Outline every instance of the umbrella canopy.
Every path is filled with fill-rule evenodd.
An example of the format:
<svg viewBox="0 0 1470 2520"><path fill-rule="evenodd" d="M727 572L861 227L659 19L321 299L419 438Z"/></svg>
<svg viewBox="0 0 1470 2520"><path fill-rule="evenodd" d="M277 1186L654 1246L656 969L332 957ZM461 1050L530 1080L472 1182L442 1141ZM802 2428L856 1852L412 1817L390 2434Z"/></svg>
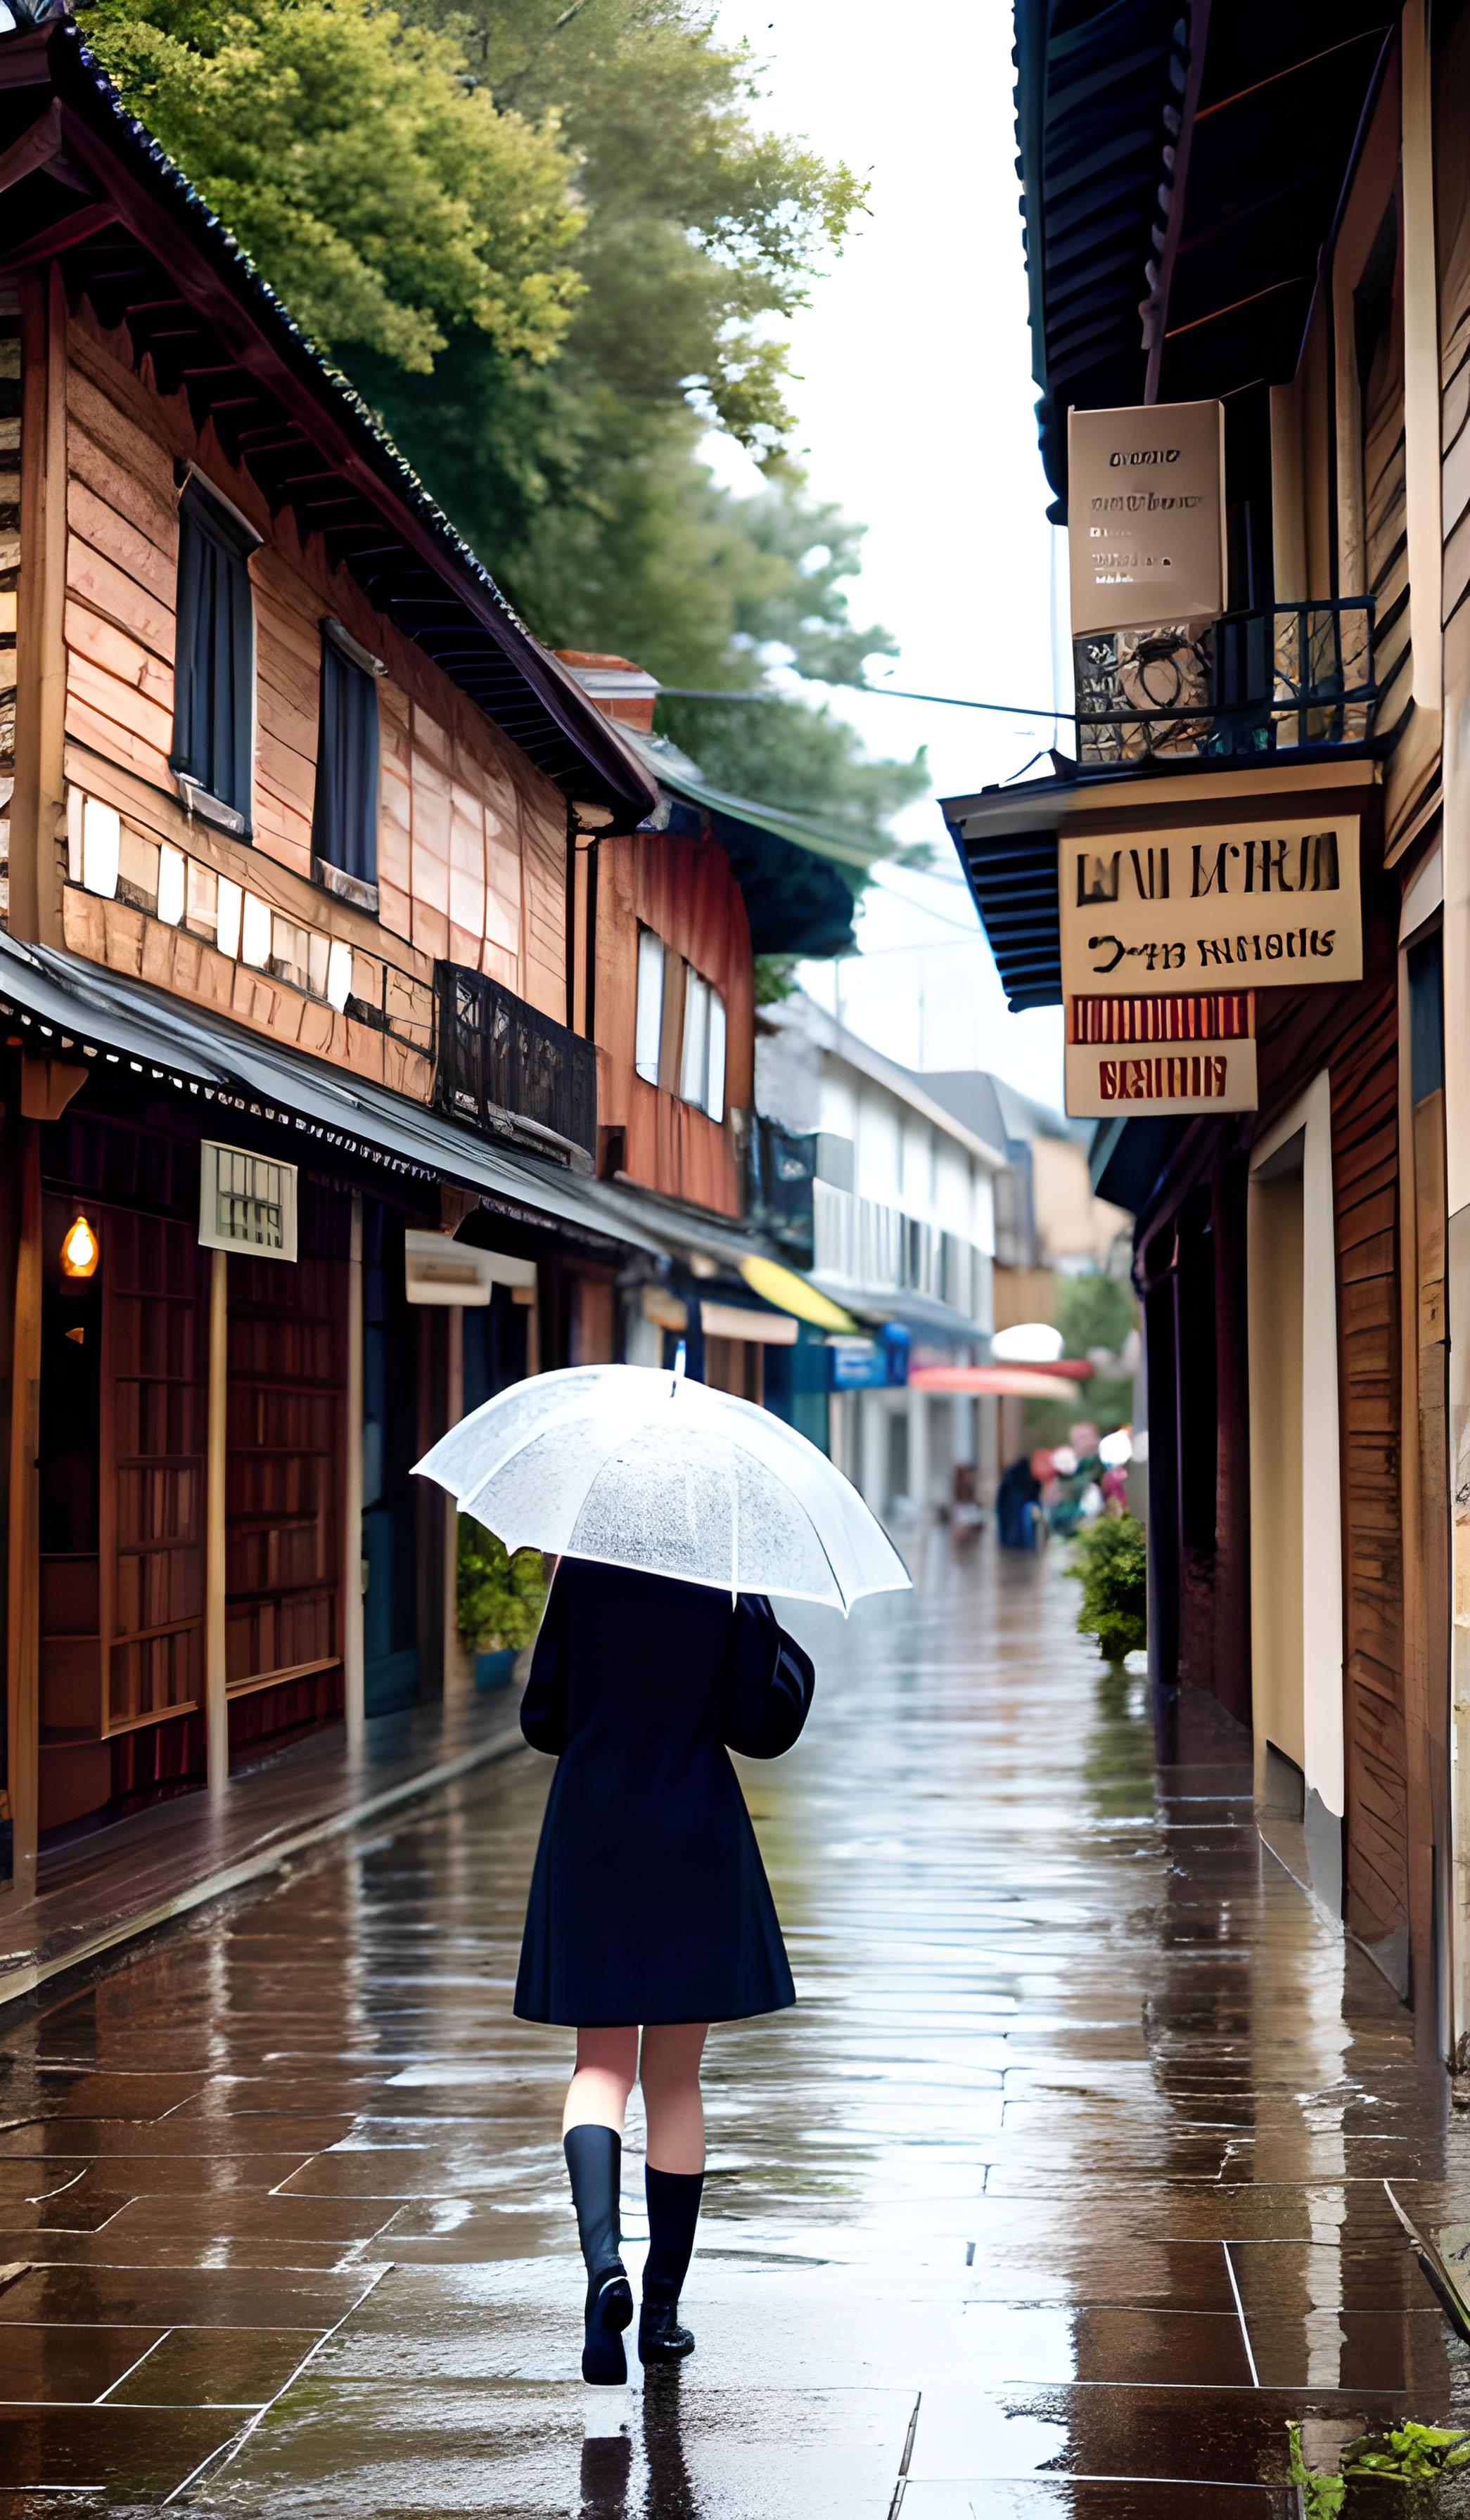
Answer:
<svg viewBox="0 0 1470 2520"><path fill-rule="evenodd" d="M866 1594L908 1588L910 1579L893 1545L853 1488L817 1448L780 1419L753 1404L664 1370L590 1365L529 1377L489 1400L448 1432L416 1465L513 1550L525 1546L718 1588L810 1600L847 1610Z"/></svg>

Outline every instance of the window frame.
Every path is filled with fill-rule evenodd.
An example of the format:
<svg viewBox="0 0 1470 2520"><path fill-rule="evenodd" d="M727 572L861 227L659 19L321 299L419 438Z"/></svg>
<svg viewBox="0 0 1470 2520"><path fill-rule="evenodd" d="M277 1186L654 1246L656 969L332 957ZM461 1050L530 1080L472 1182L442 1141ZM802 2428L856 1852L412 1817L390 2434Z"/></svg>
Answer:
<svg viewBox="0 0 1470 2520"><path fill-rule="evenodd" d="M321 648L317 745L312 825L312 871L314 881L335 895L376 916L379 909L378 854L382 786L382 731L376 685L388 673L386 664L362 645L333 616L320 620ZM372 766L365 829L356 836L364 862L371 857L371 875L345 866L341 859L352 852L341 830L327 829L336 816L336 802L324 792L324 764L340 770L346 743L345 730L337 733L329 746L329 710L358 687L371 705Z"/></svg>
<svg viewBox="0 0 1470 2520"><path fill-rule="evenodd" d="M253 777L256 746L257 639L250 556L263 542L260 533L195 466L186 468L178 503L179 544L175 577L175 620L173 730L168 764L179 795L189 814L249 841L253 836ZM244 667L233 667L232 774L229 783L217 782L218 764L207 757L210 738L200 735L201 697L197 688L202 589L198 562L189 569L189 536L210 547L227 565L244 602L237 626L248 627L248 652ZM245 799L216 792L222 783L243 789ZM217 608L210 606L211 631L217 619Z"/></svg>
<svg viewBox="0 0 1470 2520"><path fill-rule="evenodd" d="M686 964L677 1093L681 1100L703 1110L707 1106L711 984L691 964Z"/></svg>
<svg viewBox="0 0 1470 2520"><path fill-rule="evenodd" d="M655 930L641 923L638 928L634 1021L634 1068L637 1076L657 1088L660 1083L663 1053L666 949Z"/></svg>

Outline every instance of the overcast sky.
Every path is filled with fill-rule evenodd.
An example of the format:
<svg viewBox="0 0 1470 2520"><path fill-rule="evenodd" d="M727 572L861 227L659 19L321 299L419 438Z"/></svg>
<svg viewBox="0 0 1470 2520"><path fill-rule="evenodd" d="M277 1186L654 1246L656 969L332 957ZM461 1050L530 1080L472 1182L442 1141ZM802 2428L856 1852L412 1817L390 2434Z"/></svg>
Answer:
<svg viewBox="0 0 1470 2520"><path fill-rule="evenodd" d="M815 494L836 501L869 527L854 614L885 623L902 650L886 678L899 688L1014 702L1034 712L1055 703L1052 582L1057 535L1044 519L1049 496L1036 452L1013 117L1010 0L720 0L717 26L766 60L764 118L870 177L869 213L791 332L799 435ZM1061 1095L1061 1012L1011 1017L934 803L908 809L901 833L940 843L940 878L886 871L860 921L861 957L804 975L829 1009L840 981L843 1018L907 1065L991 1067L1054 1103ZM936 794L955 794L1013 775L1050 740L1051 721L845 696L837 701L872 748L908 755L927 743ZM720 469L739 482L739 460Z"/></svg>

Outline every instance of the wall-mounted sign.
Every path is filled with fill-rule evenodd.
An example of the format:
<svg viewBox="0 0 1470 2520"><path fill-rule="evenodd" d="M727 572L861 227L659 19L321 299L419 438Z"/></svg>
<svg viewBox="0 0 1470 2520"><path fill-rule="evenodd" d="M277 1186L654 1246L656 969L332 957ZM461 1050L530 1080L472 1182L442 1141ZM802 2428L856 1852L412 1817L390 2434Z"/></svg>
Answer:
<svg viewBox="0 0 1470 2520"><path fill-rule="evenodd" d="M296 1262L298 1254L297 1201L298 1170L295 1165L206 1140L201 1145L201 1191L199 1239L204 1247L245 1251L254 1257Z"/></svg>
<svg viewBox="0 0 1470 2520"><path fill-rule="evenodd" d="M447 1307L482 1308L489 1305L495 1284L508 1286L513 1301L534 1301L537 1280L535 1262L495 1252L458 1240L446 1234L409 1229L405 1234L405 1294L409 1304Z"/></svg>
<svg viewBox="0 0 1470 2520"><path fill-rule="evenodd" d="M1253 1039L1187 1051L1101 1049L1067 1046L1064 1102L1069 1116L1129 1118L1163 1113L1186 1115L1256 1109L1258 1102L1256 1043Z"/></svg>
<svg viewBox="0 0 1470 2520"><path fill-rule="evenodd" d="M1164 1112L1182 1115L1257 1108L1258 1098L1254 994L1251 990L1134 997L1081 996L1069 999L1065 1075L1067 1111L1077 1117L1131 1117Z"/></svg>
<svg viewBox="0 0 1470 2520"><path fill-rule="evenodd" d="M1063 989L1066 999L1186 995L1192 991L1233 991L1356 981L1362 969L1357 817L1318 814L1309 820L1200 826L1135 837L1060 835L1059 897Z"/></svg>
<svg viewBox="0 0 1470 2520"><path fill-rule="evenodd" d="M1074 410L1070 413L1068 508L1073 634L1213 619L1224 610L1225 584L1222 405L1217 401L1106 410Z"/></svg>
<svg viewBox="0 0 1470 2520"><path fill-rule="evenodd" d="M1108 1117L1238 1111L1257 1107L1256 1001L1261 989L1356 981L1362 972L1358 821L1355 815L1319 815L1309 820L1204 825L1126 838L1063 832L1059 844L1061 961L1067 1013L1066 1106L1073 1117Z"/></svg>

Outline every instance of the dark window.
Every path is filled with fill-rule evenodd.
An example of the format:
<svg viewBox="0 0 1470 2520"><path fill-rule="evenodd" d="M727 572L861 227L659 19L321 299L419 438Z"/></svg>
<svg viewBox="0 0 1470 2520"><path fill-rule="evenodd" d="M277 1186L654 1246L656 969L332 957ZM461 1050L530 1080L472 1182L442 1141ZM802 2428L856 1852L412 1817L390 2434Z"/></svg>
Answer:
<svg viewBox="0 0 1470 2520"><path fill-rule="evenodd" d="M319 878L334 889L369 908L376 908L378 797L380 739L375 661L330 623L323 627L318 755L313 823L313 848Z"/></svg>
<svg viewBox="0 0 1470 2520"><path fill-rule="evenodd" d="M1414 1106L1444 1087L1444 996L1442 935L1438 930L1410 947L1407 956L1409 1013L1411 1099Z"/></svg>
<svg viewBox="0 0 1470 2520"><path fill-rule="evenodd" d="M191 805L207 814L210 802L226 810L210 817L243 833L250 828L253 682L253 622L248 561L257 537L193 476L184 490L180 510L174 729L171 764Z"/></svg>

